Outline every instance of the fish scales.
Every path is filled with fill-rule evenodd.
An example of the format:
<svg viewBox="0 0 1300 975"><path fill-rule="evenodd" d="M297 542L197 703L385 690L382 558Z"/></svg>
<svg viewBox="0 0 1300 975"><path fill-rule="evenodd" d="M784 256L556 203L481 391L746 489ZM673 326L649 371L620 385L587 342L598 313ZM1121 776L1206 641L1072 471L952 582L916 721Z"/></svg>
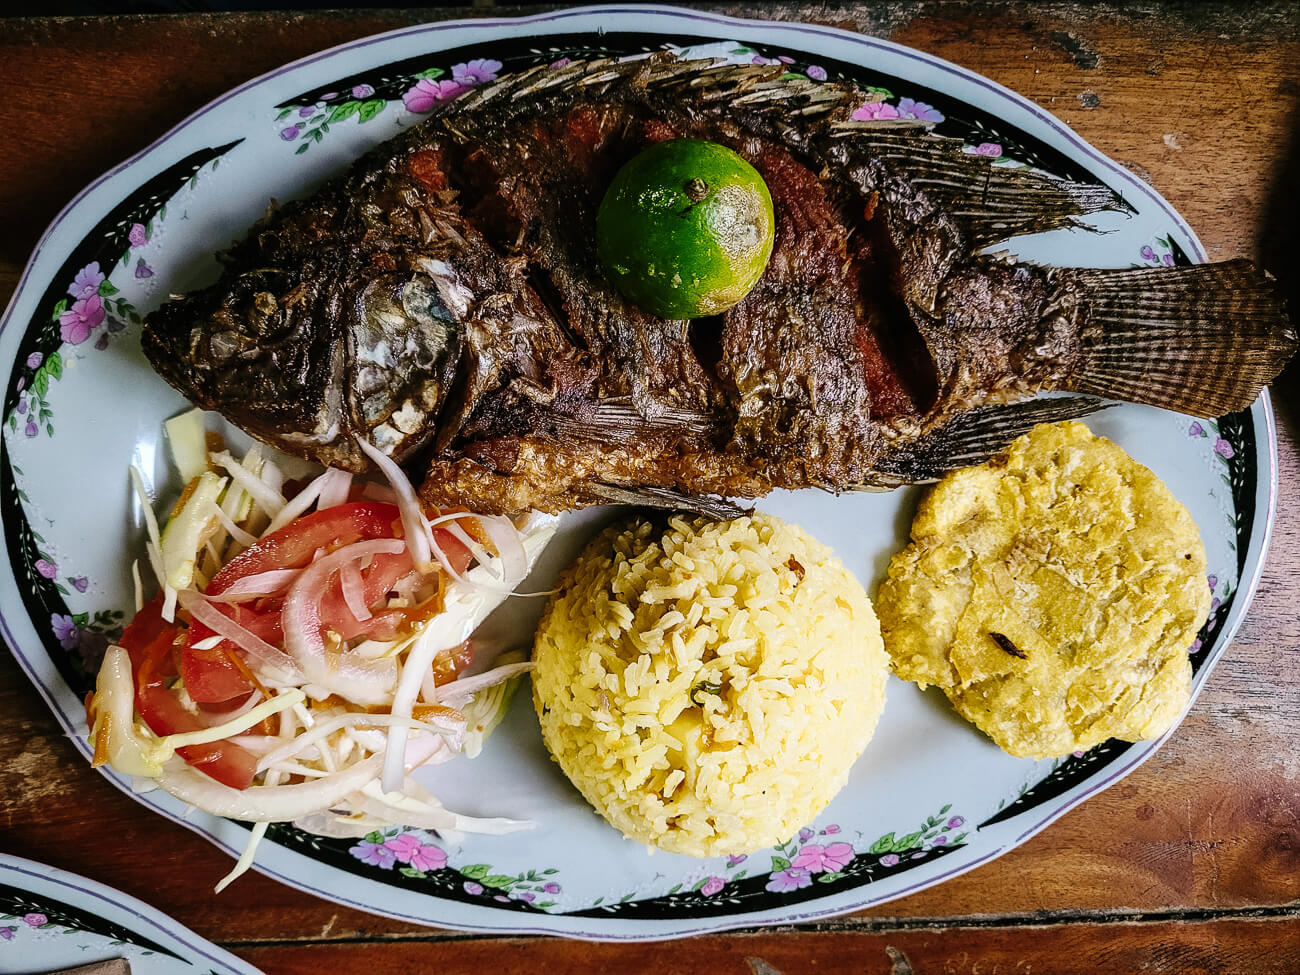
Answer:
<svg viewBox="0 0 1300 975"><path fill-rule="evenodd" d="M352 470L368 469L358 436L425 475L420 494L430 503L487 511L558 510L614 500L719 512L718 498L753 498L777 487L843 490L931 480L956 466L982 461L1036 422L1082 415L1107 396L1213 416L1248 405L1296 349L1296 337L1266 276L1244 261L1187 268L1098 271L1007 263L984 252L1014 235L1077 226L1089 213L1128 207L1106 187L996 167L916 123L852 121L851 112L868 97L851 86L782 79L774 67L709 66L657 56L634 62L588 62L531 71L480 87L424 123L372 151L314 196L275 210L227 254L222 279L147 316L143 347L159 372L186 395L281 449ZM773 255L753 292L722 315L687 322L661 320L625 300L605 279L595 252L595 210L618 167L651 143L678 137L704 138L734 148L760 172L771 191L776 221ZM1075 391L1086 396L1020 402L1043 390Z"/></svg>

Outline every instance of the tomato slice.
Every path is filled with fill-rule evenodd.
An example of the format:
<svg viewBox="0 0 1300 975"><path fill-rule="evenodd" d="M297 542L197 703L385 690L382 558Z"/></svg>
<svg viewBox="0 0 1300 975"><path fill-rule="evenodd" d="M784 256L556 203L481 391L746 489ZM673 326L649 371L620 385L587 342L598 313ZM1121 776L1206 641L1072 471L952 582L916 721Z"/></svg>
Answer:
<svg viewBox="0 0 1300 975"><path fill-rule="evenodd" d="M340 505L306 515L260 540L220 569L204 591L209 595L219 595L241 578L272 570L305 567L320 548L374 538L394 537L394 524L400 522L400 513L396 505L374 502L363 502ZM190 694L197 702L216 703L227 701L253 690L252 685L223 649L215 653L195 650L193 645L213 635L213 631L198 622L191 626L180 669ZM222 612L274 645L283 645L280 617L280 599L259 600L260 606L245 604L221 607Z"/></svg>
<svg viewBox="0 0 1300 975"><path fill-rule="evenodd" d="M160 594L142 608L125 630L119 643L128 652L136 678L135 707L141 718L155 734L162 736L200 730L215 723L187 710L174 692L166 687L164 679L171 670L172 649L182 628L164 620L161 615L162 599ZM239 789L249 788L256 773L257 758L245 749L226 741L177 748L177 753L188 763L222 784Z"/></svg>
<svg viewBox="0 0 1300 975"><path fill-rule="evenodd" d="M372 501L354 501L309 514L272 533L230 561L211 580L205 593L216 596L230 588L238 579L268 571L307 566L319 550L366 540L396 537L401 515L397 505ZM180 670L192 699L206 703L223 703L250 692L254 688L223 648L208 652L194 649L194 644L214 635L209 628L196 622L190 627L189 638L181 656ZM326 591L320 606L322 623L348 641L357 637L393 638L406 617L382 613L361 621L352 614L343 595L341 582L335 577ZM283 646L280 596L249 603L220 607L221 611L273 645ZM376 555L362 574L364 604L372 608L413 566L408 553ZM443 528L434 529L435 540L456 572L462 572L473 559L469 549Z"/></svg>

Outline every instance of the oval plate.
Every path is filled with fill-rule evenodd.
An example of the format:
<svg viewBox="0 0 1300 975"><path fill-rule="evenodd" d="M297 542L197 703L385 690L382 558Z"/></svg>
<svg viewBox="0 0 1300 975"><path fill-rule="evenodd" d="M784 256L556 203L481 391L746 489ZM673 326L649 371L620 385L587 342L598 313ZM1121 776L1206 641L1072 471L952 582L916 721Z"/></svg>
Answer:
<svg viewBox="0 0 1300 975"><path fill-rule="evenodd" d="M669 46L736 61L777 60L813 80L850 78L887 94L878 114L927 119L977 152L1071 177L1102 181L1122 193L1137 213L1094 218L1104 235L1075 231L1019 238L1012 249L1042 263L1106 266L1173 264L1206 259L1192 231L1157 194L1030 102L972 72L884 41L819 26L744 21L682 10L610 7L418 27L351 43L275 71L220 98L84 191L46 231L0 327L0 361L8 363L0 494L8 556L0 583L0 624L18 660L87 757L82 698L95 660L132 605L129 565L144 535L127 489L127 465L139 464L159 496L170 492L160 422L185 406L145 363L137 343L139 319L168 295L214 279L213 252L240 236L271 200L304 195L367 148L416 121L435 104L507 70L585 56L632 56ZM934 884L997 857L1138 765L1161 744L1112 742L1053 763L1012 759L954 716L942 697L891 679L885 716L845 789L820 818L783 845L741 857L701 860L648 851L605 826L547 760L525 692L481 757L428 770L424 780L448 805L469 814L532 819L536 829L504 837L457 837L394 829L358 840L325 840L277 824L257 853L257 870L322 897L407 921L494 932L546 932L593 939L651 939L740 926L803 921L874 905ZM1116 407L1088 421L1162 476L1192 512L1206 541L1215 601L1210 621L1191 651L1198 692L1242 618L1260 573L1274 503L1275 443L1271 409L1263 398L1246 412L1207 422L1137 405ZM760 505L821 537L872 590L892 553L904 544L917 490L833 498L818 492L778 493ZM244 845L246 827L201 814L182 821L183 804L156 791L133 798L234 853ZM543 589L607 512L571 516L534 578ZM525 643L540 609L536 600L515 600L491 622Z"/></svg>
<svg viewBox="0 0 1300 975"><path fill-rule="evenodd" d="M69 872L10 855L0 854L0 970L48 972L125 958L135 975L259 975L256 969L145 904L114 889Z"/></svg>

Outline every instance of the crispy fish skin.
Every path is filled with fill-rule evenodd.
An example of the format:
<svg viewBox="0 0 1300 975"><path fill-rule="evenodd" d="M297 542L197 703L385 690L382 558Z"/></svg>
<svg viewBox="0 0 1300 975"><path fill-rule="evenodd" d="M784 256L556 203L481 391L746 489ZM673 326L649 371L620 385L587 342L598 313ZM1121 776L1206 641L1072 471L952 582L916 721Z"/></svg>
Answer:
<svg viewBox="0 0 1300 975"><path fill-rule="evenodd" d="M1080 397L1004 405L1051 389L1146 402L1207 416L1246 407L1281 368L1297 344L1268 280L1247 263L1112 272L1011 265L980 252L1016 234L1076 225L1088 213L1125 206L1109 189L996 168L916 124L853 122L849 115L866 97L850 86L781 80L779 68L693 65L660 56L636 62L591 62L525 72L476 89L423 124L372 151L315 196L276 211L227 255L227 273L214 287L158 309L145 323L144 349L160 372L186 395L285 450L358 471L368 466L353 437L366 437L392 456L425 467L423 498L434 505L465 504L483 511L558 510L611 500L707 508L707 497L756 497L776 487L846 490L935 479L951 468L985 459L1037 422L1080 416L1096 403ZM689 322L659 320L626 301L604 278L594 250L594 217L604 189L621 164L650 143L687 135L729 145L754 165L770 187L777 219L774 255L753 293L725 314Z"/></svg>

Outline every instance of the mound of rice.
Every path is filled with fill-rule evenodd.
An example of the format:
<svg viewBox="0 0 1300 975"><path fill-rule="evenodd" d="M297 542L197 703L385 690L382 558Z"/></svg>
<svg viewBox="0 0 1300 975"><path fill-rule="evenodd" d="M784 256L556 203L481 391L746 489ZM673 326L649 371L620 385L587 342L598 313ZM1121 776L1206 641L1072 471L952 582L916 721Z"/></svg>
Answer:
<svg viewBox="0 0 1300 975"><path fill-rule="evenodd" d="M786 840L820 813L847 780L850 768L869 740L883 706L888 665L876 616L862 587L829 550L797 527L770 516L756 515L725 522L638 519L614 526L598 537L570 568L538 627L535 647L534 700L546 744L570 780L605 818L628 837L674 852L703 857L748 852Z"/></svg>

